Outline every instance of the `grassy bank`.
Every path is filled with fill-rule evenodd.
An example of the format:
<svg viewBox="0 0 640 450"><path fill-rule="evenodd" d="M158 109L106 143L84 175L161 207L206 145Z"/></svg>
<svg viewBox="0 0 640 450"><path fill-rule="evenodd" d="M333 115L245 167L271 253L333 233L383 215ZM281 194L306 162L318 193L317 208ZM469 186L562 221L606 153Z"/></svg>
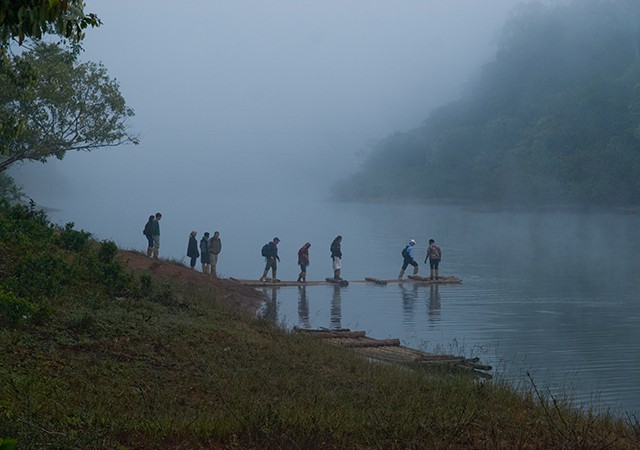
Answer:
<svg viewBox="0 0 640 450"><path fill-rule="evenodd" d="M74 230L71 223L61 230L54 229L43 214L30 208L3 206L0 215L0 438L16 440L16 448L282 448L523 448L625 448L640 448L640 427L636 417L625 421L575 410L552 399L539 398L535 392L519 394L501 384L483 383L462 374L413 372L396 366L366 363L347 350L331 347L310 337L288 333L240 308L240 296L251 306L256 294L161 260L142 267L131 264L111 242L94 242L87 233Z"/></svg>

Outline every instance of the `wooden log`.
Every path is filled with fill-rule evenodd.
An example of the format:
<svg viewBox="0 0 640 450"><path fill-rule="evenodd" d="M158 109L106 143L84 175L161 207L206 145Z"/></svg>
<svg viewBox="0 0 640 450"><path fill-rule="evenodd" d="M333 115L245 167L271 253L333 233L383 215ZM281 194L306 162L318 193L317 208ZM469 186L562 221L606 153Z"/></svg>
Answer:
<svg viewBox="0 0 640 450"><path fill-rule="evenodd" d="M342 286L348 286L349 284L350 283L346 280L335 280L337 279L327 277L325 280L330 283Z"/></svg>
<svg viewBox="0 0 640 450"><path fill-rule="evenodd" d="M328 330L327 331L321 330L312 330L296 329L296 331L315 337L322 338L358 338L366 336L366 332L362 331L335 332Z"/></svg>
<svg viewBox="0 0 640 450"><path fill-rule="evenodd" d="M387 285L387 281L385 280L375 278L371 277L365 277L365 280L368 281L373 282L380 285Z"/></svg>
<svg viewBox="0 0 640 450"><path fill-rule="evenodd" d="M429 282L434 281L429 278L424 277L417 275L409 275L408 278L413 280Z"/></svg>
<svg viewBox="0 0 640 450"><path fill-rule="evenodd" d="M396 346L400 346L400 339L394 338L396 339L387 339L383 340L371 339L358 340L343 346L350 348L375 347Z"/></svg>

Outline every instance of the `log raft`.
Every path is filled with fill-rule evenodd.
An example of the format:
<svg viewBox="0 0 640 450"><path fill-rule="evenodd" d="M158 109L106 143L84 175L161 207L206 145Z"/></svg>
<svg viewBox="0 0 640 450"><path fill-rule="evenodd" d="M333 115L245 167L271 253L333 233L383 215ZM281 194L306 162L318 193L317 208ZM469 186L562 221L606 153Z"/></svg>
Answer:
<svg viewBox="0 0 640 450"><path fill-rule="evenodd" d="M295 281L279 280L275 281L269 278L265 281L230 278L228 279L246 286L259 287L313 286L324 285L332 285L347 286L350 284L369 284L373 283L381 285L404 283L412 283L433 285L448 284L461 284L463 280L454 276L441 276L434 280L428 278L415 275L410 275L408 279L399 280L395 279L386 280L372 277L367 277L363 280L337 280L328 277L323 280L300 282Z"/></svg>
<svg viewBox="0 0 640 450"><path fill-rule="evenodd" d="M399 339L376 339L367 337L365 331L352 331L348 329L331 330L327 329L317 329L313 330L294 327L294 331L325 340L329 344L351 349L370 360L399 364L413 368L423 368L436 367L467 371L484 378L491 378L492 366L481 364L478 358L468 358L452 355L430 353L419 350L401 346Z"/></svg>

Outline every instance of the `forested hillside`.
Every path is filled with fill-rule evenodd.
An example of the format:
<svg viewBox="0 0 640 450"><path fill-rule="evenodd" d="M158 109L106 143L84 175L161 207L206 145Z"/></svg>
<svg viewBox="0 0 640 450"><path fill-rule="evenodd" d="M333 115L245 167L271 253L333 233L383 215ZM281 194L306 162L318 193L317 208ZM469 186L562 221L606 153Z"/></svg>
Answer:
<svg viewBox="0 0 640 450"><path fill-rule="evenodd" d="M471 200L541 204L583 204L640 205L640 3L636 0L577 0L563 5L547 6L537 3L525 5L514 11L501 33L495 60L484 66L466 94L459 100L433 111L420 127L388 136L376 145L358 173L336 186L335 194L341 198L362 199L405 198Z"/></svg>

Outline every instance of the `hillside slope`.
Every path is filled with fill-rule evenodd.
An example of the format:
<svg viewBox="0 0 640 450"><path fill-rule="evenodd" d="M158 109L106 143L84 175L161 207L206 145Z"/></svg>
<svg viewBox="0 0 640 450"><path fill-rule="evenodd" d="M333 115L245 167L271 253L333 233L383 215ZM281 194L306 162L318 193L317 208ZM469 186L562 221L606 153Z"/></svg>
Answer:
<svg viewBox="0 0 640 450"><path fill-rule="evenodd" d="M339 198L364 199L410 198L467 200L504 203L616 205L621 206L640 205L640 3L623 0L576 0L548 6L535 2L522 6L509 20L502 31L495 60L484 66L478 79L472 82L461 99L432 112L420 127L388 136L375 146L358 173L336 186L335 195Z"/></svg>

